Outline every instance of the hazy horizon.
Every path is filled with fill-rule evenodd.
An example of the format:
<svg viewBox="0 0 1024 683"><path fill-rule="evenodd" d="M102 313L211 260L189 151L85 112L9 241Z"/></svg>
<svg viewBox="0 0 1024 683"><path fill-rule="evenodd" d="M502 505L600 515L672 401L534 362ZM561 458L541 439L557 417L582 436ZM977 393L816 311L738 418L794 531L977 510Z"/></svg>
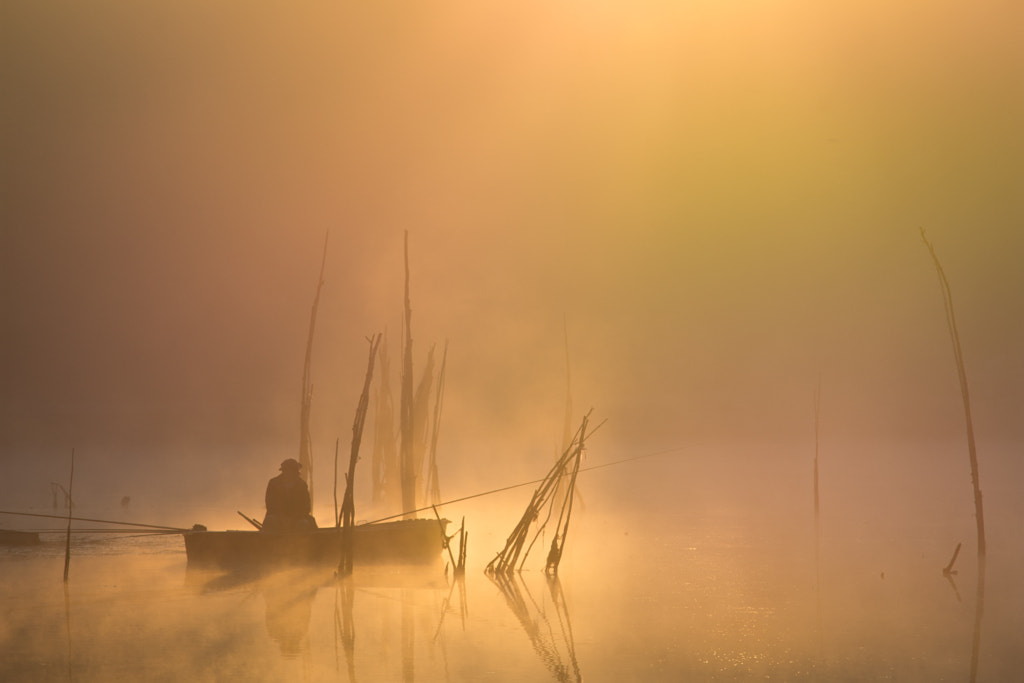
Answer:
<svg viewBox="0 0 1024 683"><path fill-rule="evenodd" d="M576 424L586 409L607 423L594 441L595 463L689 445L772 444L782 472L814 450L814 396L820 381L820 442L834 454L900 443L950 452L952 485L969 497L961 397L936 273L918 232L925 228L951 284L970 388L982 474L1016 472L1024 436L1024 44L1021 9L1000 3L843 3L826 7L797 1L729 7L698 2L473 4L269 9L238 4L6 3L1 24L0 311L0 467L4 499L36 492L45 503L50 480L64 481L73 447L83 480L157 492L168 481L232 506L226 481L256 491L298 447L300 382L310 310L326 232L331 232L313 354L313 432L318 481L330 470L336 438L345 460L370 335L388 330L395 395L403 309L403 235L408 231L416 372L431 345L450 345L440 448L442 486L541 474L561 439L568 341Z"/></svg>

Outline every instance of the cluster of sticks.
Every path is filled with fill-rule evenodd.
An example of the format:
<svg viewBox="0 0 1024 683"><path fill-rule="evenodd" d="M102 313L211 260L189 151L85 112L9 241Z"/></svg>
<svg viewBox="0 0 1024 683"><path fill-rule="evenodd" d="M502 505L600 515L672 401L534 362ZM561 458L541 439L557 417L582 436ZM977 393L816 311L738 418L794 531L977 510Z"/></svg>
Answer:
<svg viewBox="0 0 1024 683"><path fill-rule="evenodd" d="M574 438L536 490L523 516L507 540L504 548L484 569L488 575L508 575L517 570L521 570L531 549L552 519L556 502L560 503L557 524L546 561L545 572L550 575L556 575L566 538L575 494L576 478L580 468L589 418L588 412ZM567 481L563 496L555 495L563 478ZM537 530L527 546L530 528L537 521ZM545 507L549 508L543 521L538 521Z"/></svg>

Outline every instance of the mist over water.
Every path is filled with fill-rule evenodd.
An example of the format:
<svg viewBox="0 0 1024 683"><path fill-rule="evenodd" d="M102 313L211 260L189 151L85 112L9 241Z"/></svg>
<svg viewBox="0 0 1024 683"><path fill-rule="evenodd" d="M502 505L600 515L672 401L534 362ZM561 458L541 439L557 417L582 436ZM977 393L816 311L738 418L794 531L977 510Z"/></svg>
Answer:
<svg viewBox="0 0 1024 683"><path fill-rule="evenodd" d="M75 516L184 528L243 529L263 515L266 482L299 448L300 381L320 257L329 234L311 369L314 514L322 527L334 520L334 444L344 471L370 334L387 333L394 396L403 334L403 244L409 238L414 369L421 373L428 350L450 343L438 455L441 496L447 501L513 487L439 508L471 533L466 583L453 587L443 570L415 576L359 572L347 587L320 573L226 578L188 571L181 536L121 538L76 521L68 590L62 588L63 520L0 515L0 529L44 529L40 547L0 547L0 680L220 680L400 681L967 680L976 633L979 681L1019 680L1024 526L1024 191L1023 5L994 0L731 3L682 0L322 4L256 8L251 2L47 2L4 2L0 42L0 510L61 515L73 448ZM520 517L534 487L560 452L568 392L574 421L589 409L603 426L590 438L559 583L546 583L538 566L500 587L482 573ZM960 389L935 271L918 229L924 227L949 279L970 393L988 540L985 609L976 629L977 540ZM371 502L372 410L355 477L355 519L367 522L398 512ZM820 525L813 512L813 463L819 455ZM941 575L959 543L954 576Z"/></svg>
<svg viewBox="0 0 1024 683"><path fill-rule="evenodd" d="M439 565L421 571L358 568L350 584L336 583L329 570L291 570L261 577L188 570L180 535L124 539L85 533L75 536L67 600L62 588L63 538L49 533L38 548L0 548L4 617L1 636L4 681L111 680L507 681L825 680L968 681L974 619L976 570L972 511L966 497L930 484L926 468L956 451L913 450L898 444L861 462L869 480L857 483L822 453L820 547L816 558L807 448L787 466L779 454L723 447L670 454L585 472L557 586L544 579L542 552L504 587L484 576L483 567L501 547L535 487L529 486L441 508L442 514L457 521L465 514L471 539L467 575L460 585ZM1015 473L989 467L987 588L977 681L1012 680L1024 664L1019 646L1024 590L1016 574L1024 555L1020 502L1002 482ZM958 541L963 543L952 584L941 572ZM594 462L602 450L595 443L586 457ZM238 518L227 528L246 528Z"/></svg>

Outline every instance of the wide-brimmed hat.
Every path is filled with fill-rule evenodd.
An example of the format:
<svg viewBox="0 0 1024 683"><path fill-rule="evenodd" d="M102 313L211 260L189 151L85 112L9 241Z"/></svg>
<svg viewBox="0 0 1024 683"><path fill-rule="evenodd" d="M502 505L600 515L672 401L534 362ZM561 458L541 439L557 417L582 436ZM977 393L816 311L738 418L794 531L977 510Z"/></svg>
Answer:
<svg viewBox="0 0 1024 683"><path fill-rule="evenodd" d="M296 460L292 458L288 458L281 463L280 468L281 471L286 471L290 470L299 471L302 467L300 463Z"/></svg>

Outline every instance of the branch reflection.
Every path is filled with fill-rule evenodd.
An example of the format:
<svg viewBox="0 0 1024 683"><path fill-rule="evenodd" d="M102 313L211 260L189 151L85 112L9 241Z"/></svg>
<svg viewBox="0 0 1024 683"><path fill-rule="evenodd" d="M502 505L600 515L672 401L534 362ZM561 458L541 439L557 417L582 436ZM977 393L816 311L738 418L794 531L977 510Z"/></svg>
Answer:
<svg viewBox="0 0 1024 683"><path fill-rule="evenodd" d="M519 574L488 573L492 582L499 588L508 605L528 636L535 651L543 664L560 683L579 683L583 680L576 654L570 616L559 579L553 575L545 575L548 591L548 600L539 604L534 598ZM549 607L554 616L549 618Z"/></svg>

